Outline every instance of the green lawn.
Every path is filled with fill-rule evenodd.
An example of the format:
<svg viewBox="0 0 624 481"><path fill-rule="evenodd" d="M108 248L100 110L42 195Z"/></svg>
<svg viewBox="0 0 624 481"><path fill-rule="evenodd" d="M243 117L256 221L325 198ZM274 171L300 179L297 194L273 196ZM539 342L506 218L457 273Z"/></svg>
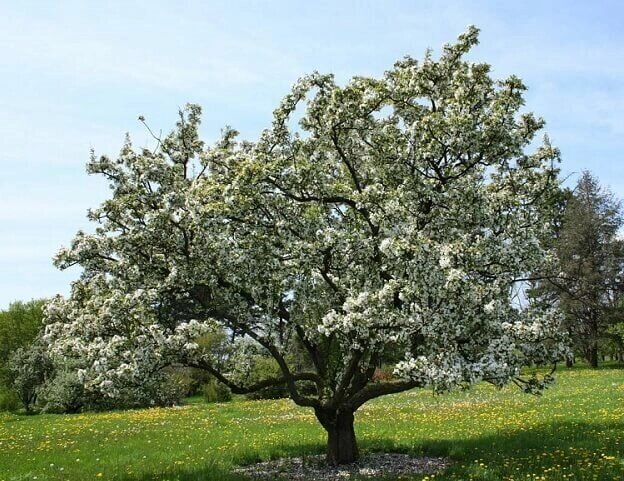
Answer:
<svg viewBox="0 0 624 481"><path fill-rule="evenodd" d="M556 385L539 398L526 395L511 387L498 391L485 385L471 391L435 396L429 391L415 391L380 399L363 407L356 416L356 429L362 450L389 450L450 456L456 462L449 470L434 477L419 476L412 479L461 480L624 480L624 369L579 370L559 372ZM79 481L100 479L132 481L165 480L237 480L242 478L228 474L232 466L257 460L304 453L321 453L324 448L324 434L310 411L296 407L288 400L274 401L237 401L221 405L207 405L195 402L181 408L153 409L96 414L31 416L0 414L0 480L66 480Z"/></svg>

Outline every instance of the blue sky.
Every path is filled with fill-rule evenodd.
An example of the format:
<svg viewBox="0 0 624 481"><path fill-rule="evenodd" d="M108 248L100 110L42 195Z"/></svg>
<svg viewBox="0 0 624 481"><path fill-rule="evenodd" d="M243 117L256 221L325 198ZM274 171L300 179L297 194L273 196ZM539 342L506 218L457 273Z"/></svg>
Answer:
<svg viewBox="0 0 624 481"><path fill-rule="evenodd" d="M545 117L552 142L562 150L562 170L573 181L582 168L591 170L620 197L624 197L624 3L616 1L463 2L445 1L361 1L169 2L19 1L0 0L0 233L0 310L13 301L65 293L78 272L58 272L50 261L60 246L67 245L78 228L88 228L84 213L107 196L106 182L86 175L84 166L92 146L98 154L117 154L126 131L138 146L151 143L148 135L136 119L142 113L153 128L167 131L173 124L177 110L187 102L199 103L204 109L203 133L206 140L215 140L224 124L237 128L245 138L254 139L270 121L272 110L298 77L313 70L335 73L341 82L354 75L379 75L405 54L420 58L428 46L438 53L442 44L453 40L471 23L481 28L481 44L470 56L492 64L495 77L517 74L528 84L527 109Z"/></svg>

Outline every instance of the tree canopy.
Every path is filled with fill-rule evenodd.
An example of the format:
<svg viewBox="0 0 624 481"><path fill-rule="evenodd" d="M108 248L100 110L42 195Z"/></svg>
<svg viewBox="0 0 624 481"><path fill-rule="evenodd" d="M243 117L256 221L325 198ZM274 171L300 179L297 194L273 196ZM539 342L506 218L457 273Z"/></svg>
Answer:
<svg viewBox="0 0 624 481"><path fill-rule="evenodd" d="M491 78L488 64L468 62L464 57L478 41L478 30L473 26L435 60L429 51L421 62L406 56L379 78L356 77L344 86L336 85L333 76L314 73L300 79L274 112L273 124L254 142L238 140L237 132L228 127L214 146L206 146L199 134L201 108L190 104L181 112L175 129L152 150L134 148L128 139L117 159L92 156L87 170L110 181L111 197L88 214L96 226L94 233L80 232L55 260L60 269L79 264L84 271L67 298L58 297L47 305L47 340L55 354L75 358L81 363L80 375L87 387L113 397L121 384L138 383L174 362L204 368L238 394L284 383L295 403L312 408L328 434L328 460L335 464L353 461L358 455L353 425L354 414L363 403L379 396L428 385L439 392L485 380L500 385L513 380L531 392L541 387L542 381L519 378L520 366L557 361L564 352L557 314L541 307L519 308L510 297L512 286L543 268L551 260L543 246L551 231L559 152L546 139L532 154L525 151L545 122L529 113L522 113L524 85L515 75L499 82ZM217 363L195 342L201 335L225 329L231 337L253 340L275 359L282 374L250 385L238 383L224 363ZM402 352L392 380L374 381L374 370L389 352ZM302 347L307 362L293 364L285 354L294 343Z"/></svg>

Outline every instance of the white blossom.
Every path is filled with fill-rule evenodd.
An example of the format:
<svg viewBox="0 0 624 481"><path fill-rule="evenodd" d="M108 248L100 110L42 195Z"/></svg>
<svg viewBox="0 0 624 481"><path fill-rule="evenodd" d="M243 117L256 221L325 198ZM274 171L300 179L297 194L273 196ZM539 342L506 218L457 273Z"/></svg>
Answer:
<svg viewBox="0 0 624 481"><path fill-rule="evenodd" d="M401 350L405 358L396 364L395 373L407 386L428 385L440 391L486 379L499 384L513 380L523 365L559 360L566 351L556 311L516 307L508 294L515 280L538 271L552 261L545 247L551 224L559 152L546 141L533 152L526 152L544 123L530 115L519 115L525 88L517 77L495 82L484 64L466 62L463 57L477 41L477 29L471 28L436 61L430 54L422 63L405 57L379 79L356 78L341 88L330 75L312 74L301 78L275 111L272 125L254 142L238 141L236 131L227 128L215 146L206 146L199 138L200 107L188 105L174 130L155 151L136 151L128 141L116 161L103 157L89 161L88 172L104 176L111 183L111 197L88 215L98 225L94 233L78 232L70 246L61 250L54 261L62 269L79 263L84 272L67 298L57 297L46 306L46 338L52 355L75 359L86 387L113 397L125 382L139 382L173 363L217 367L217 360L200 342L202 336L221 331L257 344L280 361L283 375L301 374L286 354L297 341L314 376L321 379L311 400L290 390L296 401L313 407L363 399L375 365ZM220 370L226 377L250 366L238 357L238 364Z"/></svg>

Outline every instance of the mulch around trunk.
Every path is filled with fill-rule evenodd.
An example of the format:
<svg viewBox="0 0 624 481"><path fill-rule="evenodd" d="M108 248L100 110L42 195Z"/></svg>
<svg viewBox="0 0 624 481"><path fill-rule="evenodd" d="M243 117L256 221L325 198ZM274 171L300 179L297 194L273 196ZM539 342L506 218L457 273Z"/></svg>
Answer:
<svg viewBox="0 0 624 481"><path fill-rule="evenodd" d="M329 466L325 461L325 456L319 455L291 458L284 458L236 468L235 473L244 475L254 480L317 481L340 481L351 478L363 479L384 476L392 476L426 474L432 474L443 470L451 465L449 458L429 457L424 456L414 457L406 454L390 453L371 453L362 456L356 463L337 467Z"/></svg>

